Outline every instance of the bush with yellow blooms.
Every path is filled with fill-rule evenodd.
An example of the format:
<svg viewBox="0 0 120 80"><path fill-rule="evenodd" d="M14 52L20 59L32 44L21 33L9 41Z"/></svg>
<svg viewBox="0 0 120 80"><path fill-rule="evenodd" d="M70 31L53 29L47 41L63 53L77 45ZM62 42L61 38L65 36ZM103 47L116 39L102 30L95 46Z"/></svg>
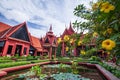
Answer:
<svg viewBox="0 0 120 80"><path fill-rule="evenodd" d="M115 55L116 57L120 56L120 0L97 0L97 2L91 2L90 5L91 3L91 7L92 8L88 9L82 4L78 5L75 9L74 11L74 15L75 15L88 21L84 22L76 20L74 23L74 27L77 29L81 29L81 31L85 31L87 30L89 34L93 33L93 36L90 37L96 37L96 44L95 42L97 49L101 49L102 48L109 52L111 56Z"/></svg>

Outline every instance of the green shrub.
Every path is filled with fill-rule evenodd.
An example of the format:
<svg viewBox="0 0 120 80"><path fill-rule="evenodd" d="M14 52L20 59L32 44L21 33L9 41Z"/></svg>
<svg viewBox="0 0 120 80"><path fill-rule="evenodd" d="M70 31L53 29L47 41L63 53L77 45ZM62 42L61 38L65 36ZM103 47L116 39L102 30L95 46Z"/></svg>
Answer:
<svg viewBox="0 0 120 80"><path fill-rule="evenodd" d="M35 63L44 62L50 61L48 60L32 60L31 63Z"/></svg>
<svg viewBox="0 0 120 80"><path fill-rule="evenodd" d="M23 61L21 62L16 62L4 63L0 64L0 68L4 68L16 66L28 64L31 62Z"/></svg>
<svg viewBox="0 0 120 80"><path fill-rule="evenodd" d="M114 74L116 77L120 78L120 70L119 70L114 67L107 65L109 64L102 63L98 63L107 70Z"/></svg>
<svg viewBox="0 0 120 80"><path fill-rule="evenodd" d="M30 61L31 60L37 60L37 57L33 56L30 56L30 55L26 57L26 60Z"/></svg>
<svg viewBox="0 0 120 80"><path fill-rule="evenodd" d="M90 57L95 55L97 50L96 48L91 48L93 49L87 50L85 55L86 57Z"/></svg>
<svg viewBox="0 0 120 80"><path fill-rule="evenodd" d="M100 62L96 61L89 61L89 63L94 64L98 64Z"/></svg>
<svg viewBox="0 0 120 80"><path fill-rule="evenodd" d="M93 61L101 61L101 59L100 58L95 56L91 56L90 60Z"/></svg>
<svg viewBox="0 0 120 80"><path fill-rule="evenodd" d="M0 60L0 63L4 63L13 62L12 60Z"/></svg>
<svg viewBox="0 0 120 80"><path fill-rule="evenodd" d="M0 57L0 60L10 60L11 58L12 57L3 56L5 57Z"/></svg>

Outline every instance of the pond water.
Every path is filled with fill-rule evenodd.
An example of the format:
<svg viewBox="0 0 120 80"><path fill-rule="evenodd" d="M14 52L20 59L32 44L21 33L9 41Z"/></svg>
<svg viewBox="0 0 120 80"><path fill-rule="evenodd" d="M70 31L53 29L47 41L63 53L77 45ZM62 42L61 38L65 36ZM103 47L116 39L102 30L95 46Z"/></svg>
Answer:
<svg viewBox="0 0 120 80"><path fill-rule="evenodd" d="M33 67L32 69L22 70L24 71L19 71L12 73L7 76L2 80L107 80L101 75L103 74L100 74L98 70L94 68L90 68L83 66L79 66L75 64L74 65L60 64L47 64L49 65L44 65Z"/></svg>

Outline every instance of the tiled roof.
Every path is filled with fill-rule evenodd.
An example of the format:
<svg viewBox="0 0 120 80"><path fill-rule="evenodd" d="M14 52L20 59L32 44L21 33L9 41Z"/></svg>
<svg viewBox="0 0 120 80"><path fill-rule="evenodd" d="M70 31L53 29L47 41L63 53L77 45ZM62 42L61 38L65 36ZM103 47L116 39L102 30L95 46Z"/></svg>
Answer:
<svg viewBox="0 0 120 80"><path fill-rule="evenodd" d="M3 39L10 38L10 36L20 28L24 26L24 25L27 26L26 24L26 22L24 22L18 25L14 26L13 27L1 22L0 23L0 28L0 29L5 28L7 28L2 30L4 31L0 32L0 39ZM30 35L27 29L27 27L26 28L28 35L28 36L30 40ZM13 38L13 39L21 41L22 40L18 39ZM3 26L5 27L1 27L1 26Z"/></svg>
<svg viewBox="0 0 120 80"><path fill-rule="evenodd" d="M66 35L71 35L75 33L75 31L73 30L71 22L70 23L68 30L67 28L66 28L61 36L62 38Z"/></svg>
<svg viewBox="0 0 120 80"><path fill-rule="evenodd" d="M41 42L44 47L45 45L52 46L50 45L54 46L53 45L57 46L57 44L54 44L54 40L55 42L57 38L56 37L53 33L52 30L52 26L51 24L49 31L47 32L45 37L43 38L41 38ZM48 39L49 43L46 43L46 39Z"/></svg>
<svg viewBox="0 0 120 80"><path fill-rule="evenodd" d="M43 45L45 44L45 41L48 37L49 42L49 46L50 45L54 44L55 39L56 41L56 36L52 35L53 36L49 35L46 35L43 42L44 42ZM47 42L47 44L48 44L48 43Z"/></svg>
<svg viewBox="0 0 120 80"><path fill-rule="evenodd" d="M31 36L32 46L35 47L38 51L42 51L43 48L42 47L39 39L33 36Z"/></svg>
<svg viewBox="0 0 120 80"><path fill-rule="evenodd" d="M9 29L10 27L11 29L11 26L4 23L0 22L0 33L4 31Z"/></svg>
<svg viewBox="0 0 120 80"><path fill-rule="evenodd" d="M5 37L9 36L17 30L23 25L26 23L22 23L13 27L10 26L4 23L0 22L0 32L1 30L0 35L1 38L5 38Z"/></svg>
<svg viewBox="0 0 120 80"><path fill-rule="evenodd" d="M62 37L64 37L66 35L73 35L71 34L75 33L71 26L70 26L68 30L67 27L61 36Z"/></svg>
<svg viewBox="0 0 120 80"><path fill-rule="evenodd" d="M10 36L12 34L21 27L26 23L22 23L20 24L15 26L11 28L7 34L8 35Z"/></svg>

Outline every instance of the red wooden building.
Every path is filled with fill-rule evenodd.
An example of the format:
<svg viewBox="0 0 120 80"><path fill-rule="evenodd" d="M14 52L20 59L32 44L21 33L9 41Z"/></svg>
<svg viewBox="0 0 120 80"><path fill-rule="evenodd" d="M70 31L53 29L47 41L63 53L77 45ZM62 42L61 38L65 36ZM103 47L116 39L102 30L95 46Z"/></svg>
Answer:
<svg viewBox="0 0 120 80"><path fill-rule="evenodd" d="M33 56L42 56L43 54L43 47L42 46L39 38L32 36L31 37L31 44L32 46L30 48L30 52L29 53Z"/></svg>
<svg viewBox="0 0 120 80"><path fill-rule="evenodd" d="M69 36L75 33L75 32L72 27L72 26L71 22L68 29L66 28L61 36L60 36L62 39L63 40L64 36L67 35ZM62 43L62 48L61 55L64 56L66 55L65 46L67 45L63 42ZM76 51L74 51L74 56L76 53Z"/></svg>
<svg viewBox="0 0 120 80"><path fill-rule="evenodd" d="M30 46L30 35L29 35L27 27L25 22L18 25L14 26L13 27L4 23L0 22L0 55L3 56L9 56L18 55L20 56L25 55L27 56L29 52Z"/></svg>
<svg viewBox="0 0 120 80"><path fill-rule="evenodd" d="M45 37L41 38L41 43L43 48L44 46L44 50L42 51L46 50L44 51L48 51L48 56L51 60L52 58L52 55L55 55L53 57L56 58L56 56L57 44L56 39L57 39L55 35L53 34L52 30L52 26L51 24L49 31L47 32Z"/></svg>
<svg viewBox="0 0 120 80"><path fill-rule="evenodd" d="M38 38L31 35L30 34L28 31L27 26L25 22L18 25L14 26L13 27L4 23L0 22L0 56L12 56L16 55L21 56L25 56L29 55L36 56L42 56L46 53L51 60L53 53L55 58L56 56L56 47L57 49L56 36L53 34L52 29L52 25L50 28L48 32L47 32L45 37L43 38L42 39L42 40Z"/></svg>
<svg viewBox="0 0 120 80"><path fill-rule="evenodd" d="M95 43L96 39L94 37L93 39L89 41L92 41L88 44L83 45L85 44L83 44L79 46L77 46L73 49L75 50L72 50L72 55L75 56L79 56L80 55L80 51L83 50L85 50L87 46L91 48L94 47L95 47ZM65 35L71 36L73 34L78 34L73 30L71 22L68 29L66 28L63 33L63 34L59 37L63 40L63 39ZM61 54L62 56L66 56L66 52L67 54L66 49L66 43L63 41L62 41L61 45L62 44ZM82 41L84 39L85 35L86 34L80 33L80 37L79 40Z"/></svg>

